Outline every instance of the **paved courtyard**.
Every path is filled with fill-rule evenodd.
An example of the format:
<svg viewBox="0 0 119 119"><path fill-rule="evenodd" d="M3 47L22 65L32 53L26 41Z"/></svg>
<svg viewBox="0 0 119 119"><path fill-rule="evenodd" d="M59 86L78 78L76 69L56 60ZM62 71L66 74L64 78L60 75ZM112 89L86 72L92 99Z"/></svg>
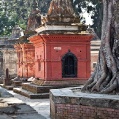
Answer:
<svg viewBox="0 0 119 119"><path fill-rule="evenodd" d="M13 91L9 91L9 93L13 94L15 98L17 98L21 100L32 107L41 115L41 119L50 119L50 103L49 99L30 99L28 98L15 93Z"/></svg>

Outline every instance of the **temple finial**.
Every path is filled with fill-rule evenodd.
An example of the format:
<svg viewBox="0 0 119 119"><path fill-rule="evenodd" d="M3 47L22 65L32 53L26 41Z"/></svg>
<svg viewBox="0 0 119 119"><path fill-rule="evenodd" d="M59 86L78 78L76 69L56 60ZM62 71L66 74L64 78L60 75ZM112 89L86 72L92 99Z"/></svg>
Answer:
<svg viewBox="0 0 119 119"><path fill-rule="evenodd" d="M41 17L40 10L38 8L38 2L37 4L36 0L33 0L31 13L30 14L28 18L27 26L27 30L30 31L34 31L35 29L36 28L40 26L41 24Z"/></svg>

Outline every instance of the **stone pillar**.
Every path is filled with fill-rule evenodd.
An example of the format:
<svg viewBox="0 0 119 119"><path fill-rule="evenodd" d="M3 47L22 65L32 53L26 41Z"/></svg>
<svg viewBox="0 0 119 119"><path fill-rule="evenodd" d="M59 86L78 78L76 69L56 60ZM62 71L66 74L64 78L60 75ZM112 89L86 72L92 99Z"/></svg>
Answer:
<svg viewBox="0 0 119 119"><path fill-rule="evenodd" d="M17 58L17 54L14 48L6 48L2 50L3 54L3 66L4 76L6 74L6 70L8 67L9 71L9 74L11 78L13 78L17 76L17 72L16 74L17 70L17 66L16 62Z"/></svg>
<svg viewBox="0 0 119 119"><path fill-rule="evenodd" d="M6 71L5 78L3 81L3 84L6 85L10 85L11 84L10 79L9 73L9 69L7 67Z"/></svg>

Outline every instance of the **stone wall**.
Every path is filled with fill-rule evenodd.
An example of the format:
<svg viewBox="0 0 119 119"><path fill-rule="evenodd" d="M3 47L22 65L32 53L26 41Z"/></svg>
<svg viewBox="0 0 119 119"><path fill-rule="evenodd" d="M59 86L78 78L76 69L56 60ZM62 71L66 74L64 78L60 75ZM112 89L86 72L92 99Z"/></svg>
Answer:
<svg viewBox="0 0 119 119"><path fill-rule="evenodd" d="M102 41L98 40L96 41L91 41L91 53L90 51L91 55L91 74L93 72L97 63L99 51L101 42Z"/></svg>
<svg viewBox="0 0 119 119"><path fill-rule="evenodd" d="M0 52L0 76L4 75L3 74L3 55L1 51Z"/></svg>
<svg viewBox="0 0 119 119"><path fill-rule="evenodd" d="M118 104L119 100L119 96L112 95L112 96L109 95L93 94L80 93L79 91L79 95L75 95L70 91L72 90L62 89L54 89L56 90L51 90L50 95L50 107L51 119L119 119L119 106Z"/></svg>
<svg viewBox="0 0 119 119"><path fill-rule="evenodd" d="M51 111L52 115L52 119L119 119L119 110L107 108L100 108L89 106L74 105L66 104L56 104L56 105L52 103L51 106L52 110L51 108L52 112Z"/></svg>
<svg viewBox="0 0 119 119"><path fill-rule="evenodd" d="M17 52L16 54L15 49L11 48L12 49L8 48L10 49L4 49L2 50L3 54L3 68L4 74L5 76L5 72L7 68L9 69L9 73L10 77L16 77L17 75Z"/></svg>

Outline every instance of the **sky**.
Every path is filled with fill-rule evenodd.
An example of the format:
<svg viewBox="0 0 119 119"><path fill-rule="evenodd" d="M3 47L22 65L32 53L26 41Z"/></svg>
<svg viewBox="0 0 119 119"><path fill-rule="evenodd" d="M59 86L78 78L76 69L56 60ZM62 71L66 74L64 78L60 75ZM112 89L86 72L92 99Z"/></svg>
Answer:
<svg viewBox="0 0 119 119"><path fill-rule="evenodd" d="M93 23L91 17L91 15L86 12L84 12L83 15L84 16L86 20L86 24L88 25L92 25Z"/></svg>
<svg viewBox="0 0 119 119"><path fill-rule="evenodd" d="M86 9L82 8L81 7L82 11L82 14L81 15L85 18L86 22L85 24L90 25L94 24L93 23L93 20L91 19L91 15L94 13L90 11L90 13L87 13L87 9L85 8ZM91 3L88 3L89 7L90 5L94 7L95 6Z"/></svg>

